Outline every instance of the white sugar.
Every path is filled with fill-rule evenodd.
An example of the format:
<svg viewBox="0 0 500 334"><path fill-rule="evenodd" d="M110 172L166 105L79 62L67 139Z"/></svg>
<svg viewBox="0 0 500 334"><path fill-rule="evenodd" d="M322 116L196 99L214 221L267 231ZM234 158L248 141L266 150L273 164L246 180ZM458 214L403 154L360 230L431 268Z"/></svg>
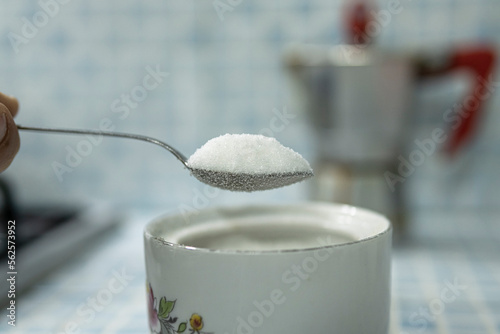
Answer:
<svg viewBox="0 0 500 334"><path fill-rule="evenodd" d="M188 159L187 163L190 168L212 171L232 173L250 174L254 175L292 173L313 173L309 164L302 156L291 149L280 144L276 139L260 135L242 134L226 134L210 140L200 148Z"/></svg>

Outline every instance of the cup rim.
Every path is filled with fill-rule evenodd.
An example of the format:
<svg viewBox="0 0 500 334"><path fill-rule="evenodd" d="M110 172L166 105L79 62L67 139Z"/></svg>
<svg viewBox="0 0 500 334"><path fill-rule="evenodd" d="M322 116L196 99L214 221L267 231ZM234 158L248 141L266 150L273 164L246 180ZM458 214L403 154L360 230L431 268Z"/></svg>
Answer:
<svg viewBox="0 0 500 334"><path fill-rule="evenodd" d="M149 230L161 224L168 220L176 220L185 219L182 214L164 214L157 217L145 225L143 233L145 240L154 240L168 247L201 253L226 254L237 254L241 255L246 254L276 254L302 252L314 251L324 249L349 247L355 244L363 243L380 237L392 231L393 227L389 219L385 216L372 210L344 204L314 201L306 201L292 204L254 204L231 206L217 206L204 209L197 211L198 215L204 215L209 217L215 214L219 216L222 212L226 214L233 215L238 212L242 212L256 209L263 210L282 210L288 208L299 208L328 211L332 212L336 211L342 215L381 221L386 225L383 230L375 234L355 240L336 244L329 244L312 247L288 249L268 250L252 250L230 249L213 249L186 245L168 241L163 237L155 235Z"/></svg>

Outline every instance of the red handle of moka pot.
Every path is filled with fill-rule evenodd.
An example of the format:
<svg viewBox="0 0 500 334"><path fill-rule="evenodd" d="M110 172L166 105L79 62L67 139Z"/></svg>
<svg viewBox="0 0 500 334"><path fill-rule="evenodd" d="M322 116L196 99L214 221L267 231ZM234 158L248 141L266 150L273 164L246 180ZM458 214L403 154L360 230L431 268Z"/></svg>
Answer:
<svg viewBox="0 0 500 334"><path fill-rule="evenodd" d="M465 48L457 50L452 55L449 70L464 69L470 71L473 75L473 83L471 91L467 94L463 100L457 115L455 126L451 134L446 148L447 152L453 155L465 144L471 139L475 132L479 121L483 112L485 102L492 94L494 88L492 78L496 58L495 51L492 47L484 45L471 48Z"/></svg>
<svg viewBox="0 0 500 334"><path fill-rule="evenodd" d="M456 49L448 54L447 58L444 62L445 66L430 67L424 62L418 69L419 77L430 77L457 70L465 70L470 72L473 76L473 82L472 87L468 94L463 98L462 102L453 108L453 115L447 115L451 123L451 132L449 135L446 147L446 152L453 155L472 138L486 101L492 94L493 87L492 76L494 70L496 59L496 54L494 48L488 45L479 45L475 46L464 46Z"/></svg>
<svg viewBox="0 0 500 334"><path fill-rule="evenodd" d="M368 24L374 19L373 14L374 4L369 0L356 0L352 1L347 1L345 10L344 25L346 43L351 44L370 44L372 41L368 33Z"/></svg>

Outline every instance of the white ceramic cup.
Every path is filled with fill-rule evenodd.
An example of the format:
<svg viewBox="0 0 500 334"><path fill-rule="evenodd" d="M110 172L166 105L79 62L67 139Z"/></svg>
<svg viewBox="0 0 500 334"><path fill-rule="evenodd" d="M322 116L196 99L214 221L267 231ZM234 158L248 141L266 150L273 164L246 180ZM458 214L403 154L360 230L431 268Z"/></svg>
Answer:
<svg viewBox="0 0 500 334"><path fill-rule="evenodd" d="M296 205L274 205L211 209L199 212L188 217L184 215L161 217L148 224L144 232L147 281L147 294L150 328L152 333L275 334L331 333L346 334L387 334L389 321L391 225L387 219L376 213L351 206L320 203L304 203Z"/></svg>

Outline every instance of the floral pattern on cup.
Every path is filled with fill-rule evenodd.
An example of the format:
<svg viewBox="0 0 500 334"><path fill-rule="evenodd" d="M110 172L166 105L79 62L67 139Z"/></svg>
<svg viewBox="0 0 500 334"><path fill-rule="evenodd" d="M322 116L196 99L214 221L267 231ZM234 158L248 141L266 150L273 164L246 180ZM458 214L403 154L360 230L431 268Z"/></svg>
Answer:
<svg viewBox="0 0 500 334"><path fill-rule="evenodd" d="M203 320L202 316L196 313L192 314L189 320L189 324L190 328L188 328L188 321L181 322L177 325L178 318L171 315L174 309L177 300L168 301L164 295L159 301L154 295L153 290L150 284L147 284L148 309L149 325L151 333L160 334L178 334L183 333L187 330L192 334L214 334L200 331L204 326Z"/></svg>

